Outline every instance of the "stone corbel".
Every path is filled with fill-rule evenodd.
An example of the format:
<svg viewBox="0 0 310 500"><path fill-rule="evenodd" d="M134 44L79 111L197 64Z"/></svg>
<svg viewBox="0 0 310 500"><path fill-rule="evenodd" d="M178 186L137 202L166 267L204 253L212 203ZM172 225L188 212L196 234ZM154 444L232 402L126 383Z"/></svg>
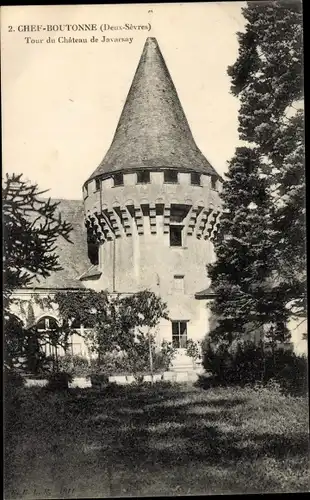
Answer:
<svg viewBox="0 0 310 500"><path fill-rule="evenodd" d="M170 214L171 210L170 206L165 206L164 209L164 233L169 233L170 229Z"/></svg>
<svg viewBox="0 0 310 500"><path fill-rule="evenodd" d="M156 234L157 230L156 213L156 208L155 204L150 204L149 207L150 226L150 230L151 234Z"/></svg>
<svg viewBox="0 0 310 500"><path fill-rule="evenodd" d="M144 225L143 214L140 206L135 205L134 207L135 219L137 227L137 231L139 235L145 234L144 233Z"/></svg>

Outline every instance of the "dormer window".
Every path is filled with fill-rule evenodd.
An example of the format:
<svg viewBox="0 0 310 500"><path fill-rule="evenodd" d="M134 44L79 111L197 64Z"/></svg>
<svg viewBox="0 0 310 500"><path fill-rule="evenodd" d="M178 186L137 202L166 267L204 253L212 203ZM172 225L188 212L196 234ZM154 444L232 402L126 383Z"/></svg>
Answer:
<svg viewBox="0 0 310 500"><path fill-rule="evenodd" d="M191 174L191 185L196 185L200 186L201 184L201 175L199 173L193 172Z"/></svg>
<svg viewBox="0 0 310 500"><path fill-rule="evenodd" d="M118 173L113 176L114 182L114 186L120 186L124 184L123 173Z"/></svg>
<svg viewBox="0 0 310 500"><path fill-rule="evenodd" d="M217 178L215 176L211 176L211 189L216 190L217 188Z"/></svg>
<svg viewBox="0 0 310 500"><path fill-rule="evenodd" d="M142 170L142 171L137 172L137 183L146 184L146 183L150 183L150 171L146 170Z"/></svg>
<svg viewBox="0 0 310 500"><path fill-rule="evenodd" d="M95 187L96 191L99 191L100 189L100 179L96 179L95 182Z"/></svg>
<svg viewBox="0 0 310 500"><path fill-rule="evenodd" d="M178 183L178 172L174 170L165 170L164 173L164 183Z"/></svg>

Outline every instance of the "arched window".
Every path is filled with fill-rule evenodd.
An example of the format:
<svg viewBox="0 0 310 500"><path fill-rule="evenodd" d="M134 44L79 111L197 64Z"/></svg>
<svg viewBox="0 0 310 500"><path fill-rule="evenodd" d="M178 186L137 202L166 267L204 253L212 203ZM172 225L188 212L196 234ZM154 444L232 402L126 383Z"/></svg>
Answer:
<svg viewBox="0 0 310 500"><path fill-rule="evenodd" d="M58 324L55 318L48 316L47 316L40 318L40 319L37 323L37 331L40 332L52 332L57 330L58 328Z"/></svg>
<svg viewBox="0 0 310 500"><path fill-rule="evenodd" d="M53 347L53 343L50 339L53 337L53 333L58 330L58 324L56 319L50 316L44 316L39 319L36 325L37 332L42 335L41 336L40 342L43 348L44 345L45 354L51 356L57 355L57 348Z"/></svg>

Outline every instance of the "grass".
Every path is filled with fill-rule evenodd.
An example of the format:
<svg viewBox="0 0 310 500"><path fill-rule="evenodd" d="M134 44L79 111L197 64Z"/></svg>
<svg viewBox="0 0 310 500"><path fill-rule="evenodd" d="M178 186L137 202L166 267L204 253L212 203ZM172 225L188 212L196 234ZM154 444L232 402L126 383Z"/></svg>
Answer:
<svg viewBox="0 0 310 500"><path fill-rule="evenodd" d="M67 395L48 393L43 389L33 388L23 389L18 401L7 409L7 430L5 479L6 499L65 498L178 495L279 492L309 491L308 462L308 407L306 398L295 398L281 395L276 390L243 388L214 388L207 391L189 386L176 385L169 387L147 387L129 386L121 388L113 395L105 396L91 389L72 389Z"/></svg>

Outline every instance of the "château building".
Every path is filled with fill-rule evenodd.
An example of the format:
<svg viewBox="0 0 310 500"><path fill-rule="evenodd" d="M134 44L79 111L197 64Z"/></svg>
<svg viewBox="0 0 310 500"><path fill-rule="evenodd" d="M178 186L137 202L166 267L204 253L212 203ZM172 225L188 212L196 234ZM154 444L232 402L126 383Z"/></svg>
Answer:
<svg viewBox="0 0 310 500"><path fill-rule="evenodd" d="M161 296L168 306L170 320L161 320L157 330L157 341L170 340L179 351L174 363L175 369L192 363L186 355L185 347L187 339L200 340L209 332L210 320L208 304L213 296L205 266L215 259L212 241L219 222L221 211L220 195L222 180L196 144L165 61L155 38L148 38L146 42L113 138L112 144L101 162L83 185L83 202L62 200L58 208L65 219L73 225L72 244L63 241L59 242L60 261L64 269L24 290L18 291L15 313L27 323L29 317L47 330L58 318L56 307L46 305L47 297L59 290L76 290L87 288L121 294L126 294L148 289ZM72 340L74 353L87 355L87 347L81 337L75 334ZM24 312L19 306L24 303Z"/></svg>

